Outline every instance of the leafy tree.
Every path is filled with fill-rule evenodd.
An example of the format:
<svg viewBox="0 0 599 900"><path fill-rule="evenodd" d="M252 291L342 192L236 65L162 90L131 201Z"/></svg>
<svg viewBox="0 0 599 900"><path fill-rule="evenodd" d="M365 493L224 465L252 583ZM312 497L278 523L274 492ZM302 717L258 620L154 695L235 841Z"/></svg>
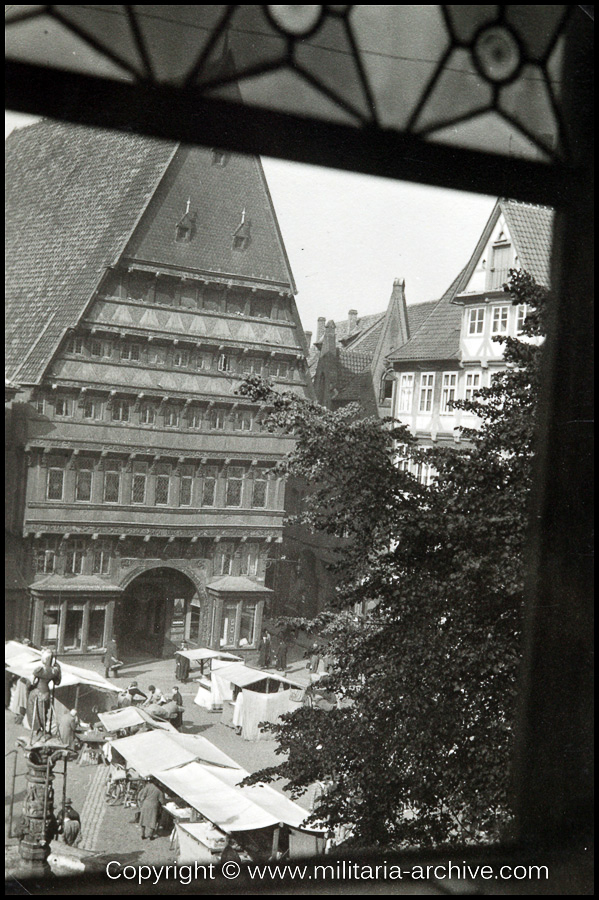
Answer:
<svg viewBox="0 0 599 900"><path fill-rule="evenodd" d="M293 796L298 796L317 780L326 784L314 817L331 827L346 826L347 841L366 846L432 846L454 841L495 839L509 822L509 765L520 653L527 510L531 482L546 291L524 272L511 271L508 285L514 304L528 304L522 339L501 338L506 366L472 401L455 403L479 416L480 429L464 433L460 446L425 450L417 446L405 428L388 420L360 419L355 405L333 413L290 393L278 394L259 378L249 377L240 390L269 405L268 424L296 435L296 449L282 466L285 473L306 479L310 486L302 519L312 530L339 537L336 608L323 613L314 624L334 661L323 683L341 699L337 709L300 708L272 726L283 762L252 775L252 782L284 777ZM430 486L423 486L400 464L398 444L405 459L432 465L437 474ZM355 604L372 601L365 617L354 616Z"/></svg>

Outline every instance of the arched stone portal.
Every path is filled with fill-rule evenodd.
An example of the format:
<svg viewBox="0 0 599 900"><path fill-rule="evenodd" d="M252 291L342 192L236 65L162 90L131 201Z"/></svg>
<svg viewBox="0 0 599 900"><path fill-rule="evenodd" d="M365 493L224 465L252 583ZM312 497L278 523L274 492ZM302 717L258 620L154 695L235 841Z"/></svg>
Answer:
<svg viewBox="0 0 599 900"><path fill-rule="evenodd" d="M119 656L126 659L142 656L167 657L172 656L176 648L186 635L186 622L193 608L199 612L200 600L198 589L189 576L175 568L161 566L148 569L133 577L125 587L116 605L114 625L114 630Z"/></svg>

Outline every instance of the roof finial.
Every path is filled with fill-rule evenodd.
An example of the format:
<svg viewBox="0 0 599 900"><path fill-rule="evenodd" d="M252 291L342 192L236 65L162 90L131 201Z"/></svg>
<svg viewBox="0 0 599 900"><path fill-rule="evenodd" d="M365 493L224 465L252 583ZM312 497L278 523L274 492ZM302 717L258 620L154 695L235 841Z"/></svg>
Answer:
<svg viewBox="0 0 599 900"><path fill-rule="evenodd" d="M186 216L189 212L190 208L190 203L191 201L189 196L186 203L186 210L185 212Z"/></svg>
<svg viewBox="0 0 599 900"><path fill-rule="evenodd" d="M246 208L244 207L242 211L242 215L241 222L242 226L245 222L246 212Z"/></svg>

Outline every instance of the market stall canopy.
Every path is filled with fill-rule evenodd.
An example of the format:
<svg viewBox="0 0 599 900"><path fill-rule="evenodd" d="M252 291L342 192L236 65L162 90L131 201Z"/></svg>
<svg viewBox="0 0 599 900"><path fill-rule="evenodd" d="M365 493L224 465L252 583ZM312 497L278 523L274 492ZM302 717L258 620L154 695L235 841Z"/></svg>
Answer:
<svg viewBox="0 0 599 900"><path fill-rule="evenodd" d="M251 668L243 663L235 663L231 665L219 668L217 674L213 673L213 677L217 677L223 681L228 682L238 687L245 687L269 679L283 684L289 688L302 688L301 684L292 681L277 674L256 669Z"/></svg>
<svg viewBox="0 0 599 900"><path fill-rule="evenodd" d="M217 767L230 767L242 772L234 761L206 739L199 736L159 732L146 732L112 741L112 748L122 756L130 767L134 768L142 776L156 776L166 770L200 760Z"/></svg>
<svg viewBox="0 0 599 900"><path fill-rule="evenodd" d="M176 729L168 722L155 719L144 710L136 707L125 707L125 708L98 713L98 717L107 732L113 733L123 729L135 727L145 724L149 724L153 728L176 733Z"/></svg>
<svg viewBox="0 0 599 900"><path fill-rule="evenodd" d="M18 676L33 680L35 669L39 666L41 658L41 652L31 647L10 640L5 646L5 659L7 671ZM72 665L59 660L62 672L60 688L78 685L88 685L97 689L114 693L118 693L118 689L102 676L90 670ZM18 653L17 648L22 648Z"/></svg>
<svg viewBox="0 0 599 900"><path fill-rule="evenodd" d="M229 786L216 777L214 770L197 762L194 762L174 770L160 772L156 777L170 790L175 793L207 819L227 833L265 828L275 826L282 820L255 803L240 790Z"/></svg>
<svg viewBox="0 0 599 900"><path fill-rule="evenodd" d="M257 785L241 788L238 784L250 774L242 769L234 770L219 769L199 763L190 763L179 768L161 772L156 777L168 788L207 819L227 833L272 827L282 823L291 827L311 831L322 830L304 826L304 821L310 814L301 807L266 785Z"/></svg>
<svg viewBox="0 0 599 900"><path fill-rule="evenodd" d="M191 661L202 661L210 659L238 661L242 658L227 652L217 651L206 648L197 648L193 650L177 650L175 655L179 655L188 659Z"/></svg>

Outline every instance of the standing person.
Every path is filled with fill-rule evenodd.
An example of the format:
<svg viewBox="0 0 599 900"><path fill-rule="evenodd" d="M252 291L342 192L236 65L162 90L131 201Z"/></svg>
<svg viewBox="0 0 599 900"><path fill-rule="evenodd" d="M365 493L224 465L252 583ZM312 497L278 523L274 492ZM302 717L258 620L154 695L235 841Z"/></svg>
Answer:
<svg viewBox="0 0 599 900"><path fill-rule="evenodd" d="M281 638L277 651L277 668L285 673L287 669L287 661L288 647L286 642L284 638Z"/></svg>
<svg viewBox="0 0 599 900"><path fill-rule="evenodd" d="M105 677L108 679L112 670L124 664L117 657L117 648L115 638L111 638L108 642L104 654L103 661L105 669Z"/></svg>
<svg viewBox="0 0 599 900"><path fill-rule="evenodd" d="M59 733L62 743L70 749L75 749L77 742L77 732L80 724L76 708L66 713L59 724Z"/></svg>
<svg viewBox="0 0 599 900"><path fill-rule="evenodd" d="M259 650L259 657L258 664L260 668L267 668L271 665L272 646L270 634L267 630L263 635Z"/></svg>
<svg viewBox="0 0 599 900"><path fill-rule="evenodd" d="M78 841L81 829L80 814L72 807L72 799L66 799L64 808L59 815L59 821L61 825L64 840L67 845L72 846Z"/></svg>
<svg viewBox="0 0 599 900"><path fill-rule="evenodd" d="M183 698L177 686L172 688L171 699L173 702L177 704L178 709L176 717L172 721L173 726L178 730L182 730L183 720Z"/></svg>
<svg viewBox="0 0 599 900"><path fill-rule="evenodd" d="M140 817L139 822L141 829L141 836L143 841L148 837L152 841L156 834L160 820L162 804L165 802L165 797L161 790L146 777L145 783L138 797L140 805Z"/></svg>
<svg viewBox="0 0 599 900"><path fill-rule="evenodd" d="M190 670L190 660L186 657L181 655L180 651L187 651L188 647L186 642L182 640L179 650L176 654L176 667L175 676L177 680L183 683L186 683L188 679Z"/></svg>
<svg viewBox="0 0 599 900"><path fill-rule="evenodd" d="M307 667L312 673L317 674L319 666L321 657L317 643L313 643L310 653L309 661Z"/></svg>

